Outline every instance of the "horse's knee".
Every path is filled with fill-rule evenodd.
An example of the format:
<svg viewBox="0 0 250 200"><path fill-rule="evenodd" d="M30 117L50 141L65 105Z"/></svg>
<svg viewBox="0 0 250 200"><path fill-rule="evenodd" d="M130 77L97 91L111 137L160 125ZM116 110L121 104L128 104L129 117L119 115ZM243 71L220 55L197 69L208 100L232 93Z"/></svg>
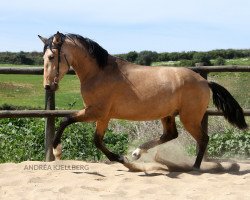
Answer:
<svg viewBox="0 0 250 200"><path fill-rule="evenodd" d="M60 127L64 127L65 128L69 125L78 121L74 118L76 117L70 116L66 117L65 116L60 124Z"/></svg>
<svg viewBox="0 0 250 200"><path fill-rule="evenodd" d="M176 131L177 132L172 131L168 131L166 132L160 137L160 141L163 143L164 143L177 138L178 136L178 132Z"/></svg>
<svg viewBox="0 0 250 200"><path fill-rule="evenodd" d="M75 118L70 116L68 117L63 118L62 122L61 122L59 127L56 133L53 143L53 148L56 149L59 143L60 144L61 142L61 137L63 133L63 132L67 126L71 124L76 122L76 120L74 119Z"/></svg>

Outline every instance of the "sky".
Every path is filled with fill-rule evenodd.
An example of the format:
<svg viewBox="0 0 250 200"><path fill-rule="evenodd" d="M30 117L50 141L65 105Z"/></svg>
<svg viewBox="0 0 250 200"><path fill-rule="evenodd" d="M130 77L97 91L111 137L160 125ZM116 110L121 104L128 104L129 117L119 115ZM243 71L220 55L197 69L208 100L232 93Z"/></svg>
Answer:
<svg viewBox="0 0 250 200"><path fill-rule="evenodd" d="M160 52L201 51L206 51L216 49L226 49L230 48L241 49L250 49L250 0L122 0L72 0L68 1L58 0L7 0L0 3L0 52L7 51L15 52L22 51L42 51L43 45L36 35L48 37L59 31L63 33L75 33L94 40L107 50L112 54L126 53L130 51L137 51L148 50Z"/></svg>

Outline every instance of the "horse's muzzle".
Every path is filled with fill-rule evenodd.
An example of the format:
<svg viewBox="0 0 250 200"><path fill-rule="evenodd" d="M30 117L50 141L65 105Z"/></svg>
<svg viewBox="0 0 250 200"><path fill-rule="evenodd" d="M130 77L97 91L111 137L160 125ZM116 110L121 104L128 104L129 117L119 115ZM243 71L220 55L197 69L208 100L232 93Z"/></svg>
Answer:
<svg viewBox="0 0 250 200"><path fill-rule="evenodd" d="M58 84L54 84L50 85L46 85L44 86L45 90L47 90L56 91L58 88Z"/></svg>
<svg viewBox="0 0 250 200"><path fill-rule="evenodd" d="M44 89L45 87L45 90L50 90L50 85L45 85Z"/></svg>

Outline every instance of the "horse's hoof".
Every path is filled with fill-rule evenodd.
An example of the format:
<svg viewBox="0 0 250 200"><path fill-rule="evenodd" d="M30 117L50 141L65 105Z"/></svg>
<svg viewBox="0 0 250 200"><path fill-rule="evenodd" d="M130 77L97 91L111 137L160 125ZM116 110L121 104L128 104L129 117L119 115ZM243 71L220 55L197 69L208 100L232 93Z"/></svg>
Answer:
<svg viewBox="0 0 250 200"><path fill-rule="evenodd" d="M127 157L125 156L123 156L123 163L129 163L129 161Z"/></svg>
<svg viewBox="0 0 250 200"><path fill-rule="evenodd" d="M192 169L194 171L199 172L200 171L200 167L193 166Z"/></svg>
<svg viewBox="0 0 250 200"><path fill-rule="evenodd" d="M138 160L141 156L142 150L139 148L138 148L132 152L132 157L134 160Z"/></svg>

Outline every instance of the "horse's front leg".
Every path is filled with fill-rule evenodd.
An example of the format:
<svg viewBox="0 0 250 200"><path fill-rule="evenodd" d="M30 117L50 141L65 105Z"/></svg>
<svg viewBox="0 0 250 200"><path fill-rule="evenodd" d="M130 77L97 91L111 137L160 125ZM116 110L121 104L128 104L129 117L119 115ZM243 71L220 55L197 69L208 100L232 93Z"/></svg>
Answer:
<svg viewBox="0 0 250 200"><path fill-rule="evenodd" d="M101 150L107 157L110 161L114 161L119 162L123 164L126 162L124 156L118 155L108 150L103 143L103 139L105 134L105 131L108 125L109 120L99 120L101 121L97 121L96 126L96 130L94 138L94 142L97 148Z"/></svg>
<svg viewBox="0 0 250 200"><path fill-rule="evenodd" d="M55 157L55 160L60 160L62 153L62 151L61 138L64 131L67 126L76 122L85 122L96 121L98 118L98 111L93 107L88 107L76 113L64 118L59 127L55 135L53 143L53 153Z"/></svg>

